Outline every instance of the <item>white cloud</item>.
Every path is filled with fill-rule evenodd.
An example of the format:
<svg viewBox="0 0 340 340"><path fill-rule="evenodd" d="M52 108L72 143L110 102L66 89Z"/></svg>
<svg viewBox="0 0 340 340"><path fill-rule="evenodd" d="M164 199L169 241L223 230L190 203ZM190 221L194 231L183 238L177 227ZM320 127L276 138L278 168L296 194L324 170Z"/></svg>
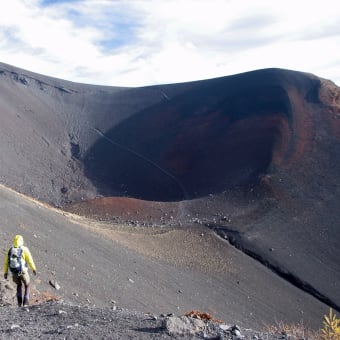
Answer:
<svg viewBox="0 0 340 340"><path fill-rule="evenodd" d="M54 4L43 6L40 0L4 0L6 10L0 12L0 61L33 71L69 80L99 84L134 86L195 80L233 74L261 68L278 67L309 72L332 80L340 85L340 10L336 0L310 1L305 0L280 2L269 0L131 0L94 0L58 1Z"/></svg>

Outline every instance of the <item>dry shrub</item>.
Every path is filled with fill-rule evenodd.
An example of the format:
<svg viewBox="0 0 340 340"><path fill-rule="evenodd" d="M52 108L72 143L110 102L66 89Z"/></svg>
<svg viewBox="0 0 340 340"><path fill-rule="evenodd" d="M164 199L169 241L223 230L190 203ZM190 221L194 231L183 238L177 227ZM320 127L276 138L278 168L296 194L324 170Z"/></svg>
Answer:
<svg viewBox="0 0 340 340"><path fill-rule="evenodd" d="M38 304L46 302L57 301L59 301L61 298L58 296L51 293L47 291L45 291L41 293L37 291L33 294L34 296L34 300L33 304Z"/></svg>
<svg viewBox="0 0 340 340"><path fill-rule="evenodd" d="M222 323L222 321L214 318L209 314L207 313L201 312L197 310L192 310L194 311L189 312L183 315L185 316L202 320L211 321L218 323Z"/></svg>
<svg viewBox="0 0 340 340"><path fill-rule="evenodd" d="M313 330L304 325L303 321L298 322L300 323L294 324L290 324L279 321L280 322L276 322L276 324L272 325L266 325L266 332L273 334L286 334L291 337L298 339L303 339L316 340L320 339L320 332L318 331Z"/></svg>
<svg viewBox="0 0 340 340"><path fill-rule="evenodd" d="M46 302L53 301L59 301L60 299L60 297L49 292L46 291L42 293L42 297Z"/></svg>

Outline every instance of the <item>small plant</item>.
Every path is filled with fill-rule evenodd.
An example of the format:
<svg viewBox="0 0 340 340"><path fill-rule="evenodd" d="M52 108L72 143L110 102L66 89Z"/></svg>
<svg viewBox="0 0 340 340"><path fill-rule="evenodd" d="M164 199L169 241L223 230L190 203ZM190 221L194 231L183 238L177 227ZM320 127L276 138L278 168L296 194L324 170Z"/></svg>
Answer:
<svg viewBox="0 0 340 340"><path fill-rule="evenodd" d="M331 307L329 314L329 316L324 316L323 324L323 328L321 330L321 339L324 340L340 340L340 321L333 312L332 308Z"/></svg>
<svg viewBox="0 0 340 340"><path fill-rule="evenodd" d="M281 321L277 321L275 324L271 325L266 325L265 330L269 333L274 335L275 334L285 334L290 337L288 338L297 339L304 339L315 340L320 339L319 332L311 329L304 324L302 320L298 324L293 324L285 323Z"/></svg>

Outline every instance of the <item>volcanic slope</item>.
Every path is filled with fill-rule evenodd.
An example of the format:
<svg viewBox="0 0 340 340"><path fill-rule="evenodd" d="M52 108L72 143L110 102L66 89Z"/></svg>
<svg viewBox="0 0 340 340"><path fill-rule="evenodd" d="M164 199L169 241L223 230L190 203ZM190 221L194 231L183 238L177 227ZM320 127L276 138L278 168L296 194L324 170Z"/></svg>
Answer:
<svg viewBox="0 0 340 340"><path fill-rule="evenodd" d="M251 257L267 266L280 277L312 297L316 304L323 303L339 310L339 232L340 116L339 89L331 82L306 73L277 69L267 69L214 79L187 83L136 88L107 87L79 84L51 78L1 64L0 69L0 151L1 157L0 180L7 186L45 202L97 219L119 222L124 220L134 225L163 224L173 226L192 226L199 233L213 231ZM127 244L147 256L159 257L165 247L141 247L138 241ZM260 285L258 274L252 279ZM245 271L251 269L237 264Z"/></svg>
<svg viewBox="0 0 340 340"><path fill-rule="evenodd" d="M280 278L272 272L219 238L212 232L201 230L198 237L196 230L165 228L162 232L150 231L146 239L136 231L126 230L126 226L115 226L115 228L55 209L23 196L4 186L0 186L1 246L2 258L12 241L13 234L18 233L22 235L34 258L38 273L36 277L32 275L31 296L31 304L39 302L44 296L49 297L58 296L67 302L81 306L116 307L158 315L172 313L178 316L193 310L205 311L229 324L235 324L261 331L265 325L274 324L278 319L293 323L304 319L305 325L318 328L322 320L322 315L328 312L328 307ZM138 242L139 247L154 248L157 243L162 247L173 249L165 258L161 251L158 257L144 255L132 249L134 241ZM60 285L59 291L54 289L48 282ZM0 284L4 286L5 282L1 279ZM180 255L186 252L186 257Z"/></svg>

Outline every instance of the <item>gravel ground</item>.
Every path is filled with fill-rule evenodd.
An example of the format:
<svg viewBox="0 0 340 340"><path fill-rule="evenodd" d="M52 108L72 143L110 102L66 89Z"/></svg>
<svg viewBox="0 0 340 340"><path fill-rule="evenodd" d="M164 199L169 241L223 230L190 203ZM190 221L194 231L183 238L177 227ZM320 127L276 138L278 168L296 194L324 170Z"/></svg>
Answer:
<svg viewBox="0 0 340 340"><path fill-rule="evenodd" d="M298 339L284 334L276 334L262 333L244 329L235 330L235 326L230 327L211 321L187 318L181 320L189 320L188 325L185 329L178 327L179 318L174 316L159 316L124 310L115 310L107 308L93 308L77 306L59 302L49 302L27 308L5 307L0 307L0 339L117 339L216 339L261 339L265 340L278 339Z"/></svg>
<svg viewBox="0 0 340 340"><path fill-rule="evenodd" d="M115 311L108 309L90 308L74 306L53 302L40 305L36 305L29 308L5 307L0 309L1 326L0 333L1 339L25 339L29 338L58 339L117 339L125 338L140 339L156 339L169 338L161 327L161 320L155 320L149 316L127 311Z"/></svg>

